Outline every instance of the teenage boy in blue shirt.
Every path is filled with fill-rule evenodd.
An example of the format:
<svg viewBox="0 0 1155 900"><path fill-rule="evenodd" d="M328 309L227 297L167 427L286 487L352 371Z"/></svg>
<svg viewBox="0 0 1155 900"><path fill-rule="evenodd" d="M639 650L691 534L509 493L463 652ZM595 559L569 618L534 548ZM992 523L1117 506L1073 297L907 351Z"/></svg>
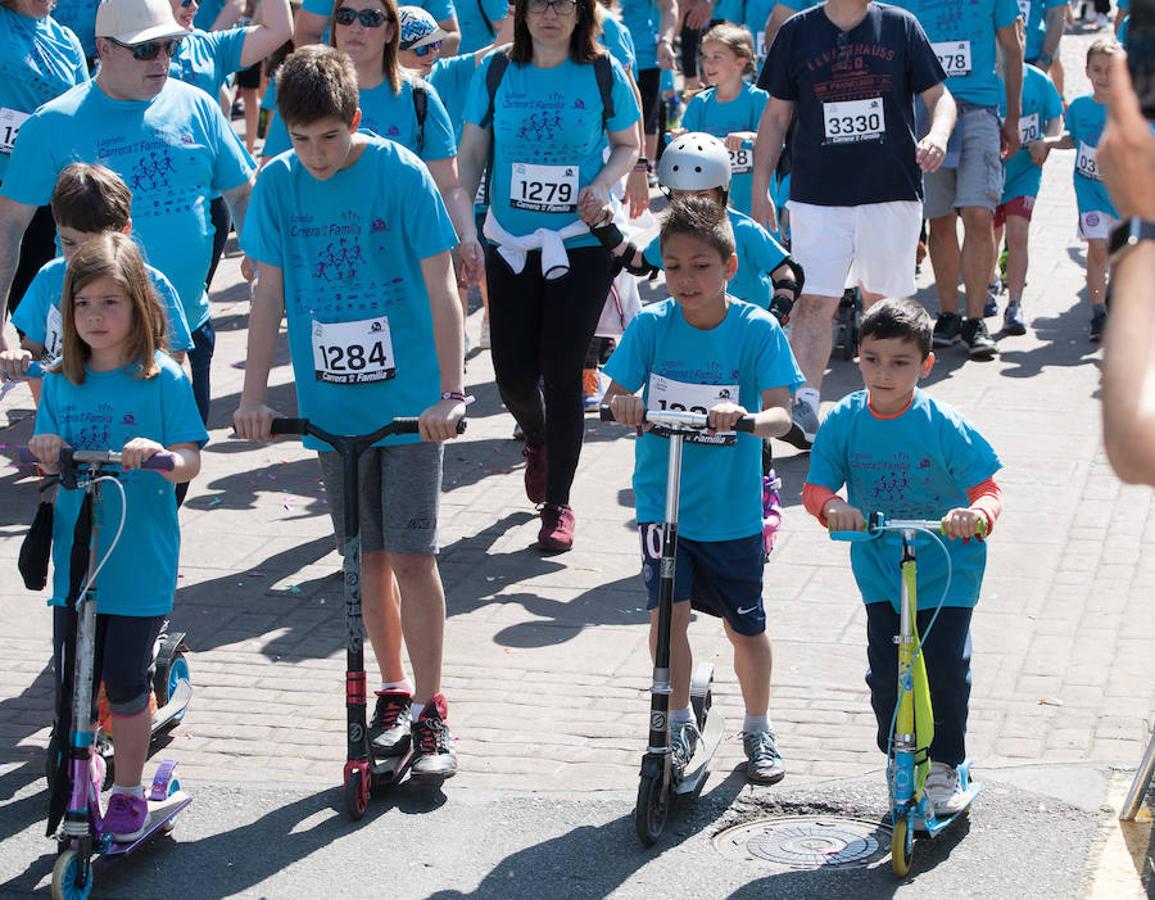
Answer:
<svg viewBox="0 0 1155 900"><path fill-rule="evenodd" d="M790 428L789 393L803 381L780 325L767 311L727 296L726 283L737 270L734 235L724 207L704 197L675 198L662 229L662 253L670 299L648 306L630 324L604 370L613 380L605 396L618 422L641 426L647 408L679 405L706 408L712 433L688 437L684 449L671 640L671 702L672 749L675 765L683 766L691 759L699 737L689 700L692 658L687 632L691 608L721 618L734 649L735 667L747 711L742 730L749 780L772 785L786 774L768 715L772 654L762 599L763 567L761 488L761 440L782 435ZM633 484L651 617L651 647L656 636L660 554L668 453L668 441L651 432L638 439ZM724 436L747 412L755 415L756 427L753 435Z"/></svg>

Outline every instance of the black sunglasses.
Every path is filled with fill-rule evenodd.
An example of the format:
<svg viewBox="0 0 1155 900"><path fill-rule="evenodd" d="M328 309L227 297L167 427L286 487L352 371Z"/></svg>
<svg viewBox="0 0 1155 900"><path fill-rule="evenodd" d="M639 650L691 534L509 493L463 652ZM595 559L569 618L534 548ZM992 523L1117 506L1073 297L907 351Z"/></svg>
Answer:
<svg viewBox="0 0 1155 900"><path fill-rule="evenodd" d="M180 44L180 39L173 39L162 41L151 41L134 44L127 44L110 37L106 39L115 45L131 51L134 58L139 61L153 61L163 52L170 58L174 56Z"/></svg>
<svg viewBox="0 0 1155 900"><path fill-rule="evenodd" d="M366 9L358 10L348 7L342 6L335 11L334 18L337 24L344 26L352 25L355 20L359 20L362 26L369 28L377 28L383 26L387 21L391 21L391 17L379 9Z"/></svg>

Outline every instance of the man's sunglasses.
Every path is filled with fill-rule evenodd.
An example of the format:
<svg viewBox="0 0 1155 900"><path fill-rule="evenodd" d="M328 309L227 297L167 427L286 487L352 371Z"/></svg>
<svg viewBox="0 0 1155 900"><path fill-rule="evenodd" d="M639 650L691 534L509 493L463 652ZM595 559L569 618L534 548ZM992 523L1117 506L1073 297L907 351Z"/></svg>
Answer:
<svg viewBox="0 0 1155 900"><path fill-rule="evenodd" d="M413 52L418 57L424 57L432 53L439 51L442 45L442 41L438 40L414 49Z"/></svg>
<svg viewBox="0 0 1155 900"><path fill-rule="evenodd" d="M337 24L344 26L351 26L355 20L359 20L362 26L368 28L377 28L383 26L387 21L391 21L391 17L379 9L366 9L358 10L348 7L342 6L335 11L334 18Z"/></svg>
<svg viewBox="0 0 1155 900"><path fill-rule="evenodd" d="M180 44L180 39L173 39L162 41L151 41L134 44L123 43L112 38L107 38L112 44L131 51L134 58L139 61L151 61L157 59L163 51L168 58L174 57Z"/></svg>

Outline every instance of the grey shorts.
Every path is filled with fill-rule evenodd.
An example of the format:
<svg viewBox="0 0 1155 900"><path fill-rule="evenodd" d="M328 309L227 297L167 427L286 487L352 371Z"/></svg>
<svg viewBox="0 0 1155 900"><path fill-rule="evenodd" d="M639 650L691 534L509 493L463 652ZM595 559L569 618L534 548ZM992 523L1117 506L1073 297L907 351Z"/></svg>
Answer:
<svg viewBox="0 0 1155 900"><path fill-rule="evenodd" d="M960 104L958 121L948 151L948 163L952 161L957 144L957 167L949 168L945 165L937 171L925 176L924 216L928 219L935 219L965 207L976 207L994 210L998 204L1002 194L1004 176L1001 158L1000 120L994 107L978 107Z"/></svg>
<svg viewBox="0 0 1155 900"><path fill-rule="evenodd" d="M441 491L443 447L440 443L423 442L412 444L370 448L361 455L359 462L359 514L362 552L384 551L392 553L433 555L438 552L437 532L439 496ZM317 453L336 535L338 552L344 553L344 493L341 458L335 451Z"/></svg>

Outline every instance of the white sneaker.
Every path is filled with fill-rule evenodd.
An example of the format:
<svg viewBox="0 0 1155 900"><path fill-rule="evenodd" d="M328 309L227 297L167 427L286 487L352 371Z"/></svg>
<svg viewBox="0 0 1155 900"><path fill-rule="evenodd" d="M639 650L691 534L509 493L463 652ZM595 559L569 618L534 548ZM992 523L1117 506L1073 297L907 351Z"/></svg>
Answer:
<svg viewBox="0 0 1155 900"><path fill-rule="evenodd" d="M933 807L937 817L946 817L955 815L966 806L966 800L957 768L940 762L933 761L925 785L925 792Z"/></svg>

